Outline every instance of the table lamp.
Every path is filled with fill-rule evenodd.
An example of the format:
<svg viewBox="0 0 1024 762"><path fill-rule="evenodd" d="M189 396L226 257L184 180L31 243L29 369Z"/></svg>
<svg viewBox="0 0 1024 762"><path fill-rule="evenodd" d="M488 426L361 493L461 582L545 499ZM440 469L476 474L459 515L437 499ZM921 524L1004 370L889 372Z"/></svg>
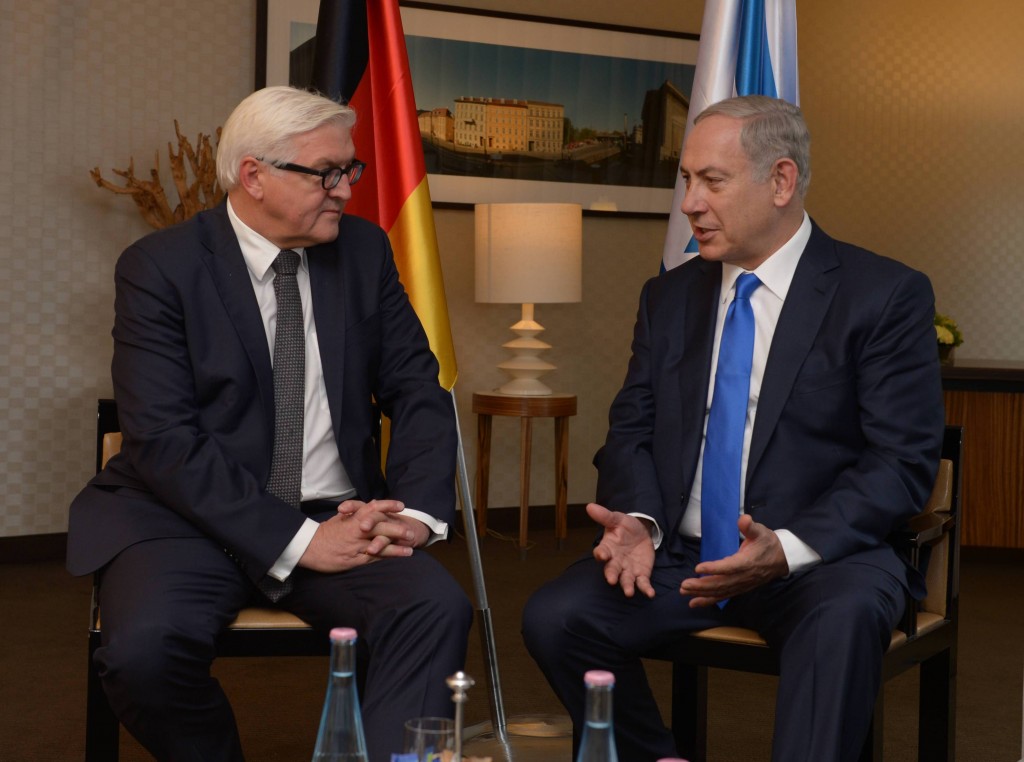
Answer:
<svg viewBox="0 0 1024 762"><path fill-rule="evenodd" d="M513 351L513 357L497 365L512 378L496 391L513 395L549 395L553 391L539 379L556 366L537 356L552 346L536 337L545 329L534 318L534 305L538 303L568 303L581 301L582 261L582 210L579 204L545 203L493 203L475 205L475 300L480 303L518 303L522 305L521 320L510 327L518 337L502 345Z"/></svg>

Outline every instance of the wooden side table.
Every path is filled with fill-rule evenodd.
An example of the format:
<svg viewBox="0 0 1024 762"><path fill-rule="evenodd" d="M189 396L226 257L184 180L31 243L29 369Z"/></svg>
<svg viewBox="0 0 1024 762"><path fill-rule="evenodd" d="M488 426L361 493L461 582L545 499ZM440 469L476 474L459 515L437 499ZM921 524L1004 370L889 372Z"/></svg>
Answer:
<svg viewBox="0 0 1024 762"><path fill-rule="evenodd" d="M532 430L533 417L550 417L554 419L555 455L555 504L556 510L555 533L559 548L567 536L568 423L570 417L577 413L577 396L569 394L555 394L540 396L526 396L508 395L496 392L474 392L472 399L472 410L478 417L477 465L475 494L478 532L482 537L486 532L486 518L489 480L492 416L518 416L520 420L520 493L519 538L520 555L524 557L527 538Z"/></svg>

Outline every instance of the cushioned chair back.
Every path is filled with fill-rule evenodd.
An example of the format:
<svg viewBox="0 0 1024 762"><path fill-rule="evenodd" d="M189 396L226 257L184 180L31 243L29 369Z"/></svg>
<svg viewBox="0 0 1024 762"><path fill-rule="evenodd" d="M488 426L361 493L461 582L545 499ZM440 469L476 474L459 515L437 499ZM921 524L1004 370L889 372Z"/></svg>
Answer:
<svg viewBox="0 0 1024 762"><path fill-rule="evenodd" d="M101 468L105 466L109 459L120 451L122 444L122 434L119 432L109 432L103 435L101 461Z"/></svg>
<svg viewBox="0 0 1024 762"><path fill-rule="evenodd" d="M925 575L928 593L921 603L920 611L938 614L944 618L947 613L949 566L950 555L948 546L951 541L950 533L944 533L942 539L931 550L927 569ZM943 459L940 464L935 486L924 512L948 513L952 507L953 477L953 464L951 460Z"/></svg>
<svg viewBox="0 0 1024 762"><path fill-rule="evenodd" d="M329 652L329 639L295 615L281 609L254 607L243 609L218 642L217 656L326 656ZM86 762L116 762L119 755L119 722L110 707L92 656L101 643L101 621L97 595L94 587L89 636L89 663L86 720ZM121 450L122 436L117 429L116 408L112 400L99 400L96 461L98 468L104 467L109 459Z"/></svg>

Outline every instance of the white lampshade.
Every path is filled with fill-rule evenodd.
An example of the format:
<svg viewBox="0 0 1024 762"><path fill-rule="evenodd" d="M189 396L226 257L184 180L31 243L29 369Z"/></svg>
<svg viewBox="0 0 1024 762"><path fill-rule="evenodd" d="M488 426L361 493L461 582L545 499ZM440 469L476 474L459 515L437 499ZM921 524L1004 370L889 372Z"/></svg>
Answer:
<svg viewBox="0 0 1024 762"><path fill-rule="evenodd" d="M548 395L553 391L538 379L556 366L537 356L551 346L535 337L545 329L534 320L534 304L580 302L582 297L582 207L576 204L510 203L506 204L478 204L475 208L475 301L485 303L520 303L522 307L521 320L511 327L517 338L502 345L513 351L515 356L497 366L512 376L512 380L499 388L500 392L519 395Z"/></svg>
<svg viewBox="0 0 1024 762"><path fill-rule="evenodd" d="M475 209L475 300L484 303L561 303L580 302L582 297L582 210L579 204L541 203L504 203L500 204L476 204Z"/></svg>

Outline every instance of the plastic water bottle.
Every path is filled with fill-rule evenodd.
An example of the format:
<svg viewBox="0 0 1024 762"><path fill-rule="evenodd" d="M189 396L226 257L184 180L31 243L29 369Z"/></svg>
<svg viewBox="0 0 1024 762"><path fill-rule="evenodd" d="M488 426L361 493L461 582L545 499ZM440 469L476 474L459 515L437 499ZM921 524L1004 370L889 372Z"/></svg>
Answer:
<svg viewBox="0 0 1024 762"><path fill-rule="evenodd" d="M583 676L587 691L586 696L585 723L576 762L619 762L614 740L612 695L615 679L611 672L598 670L590 670Z"/></svg>
<svg viewBox="0 0 1024 762"><path fill-rule="evenodd" d="M369 762L363 729L356 680L355 646L357 639L356 629L339 627L330 630L331 650L329 680L318 734L312 760L316 762Z"/></svg>

